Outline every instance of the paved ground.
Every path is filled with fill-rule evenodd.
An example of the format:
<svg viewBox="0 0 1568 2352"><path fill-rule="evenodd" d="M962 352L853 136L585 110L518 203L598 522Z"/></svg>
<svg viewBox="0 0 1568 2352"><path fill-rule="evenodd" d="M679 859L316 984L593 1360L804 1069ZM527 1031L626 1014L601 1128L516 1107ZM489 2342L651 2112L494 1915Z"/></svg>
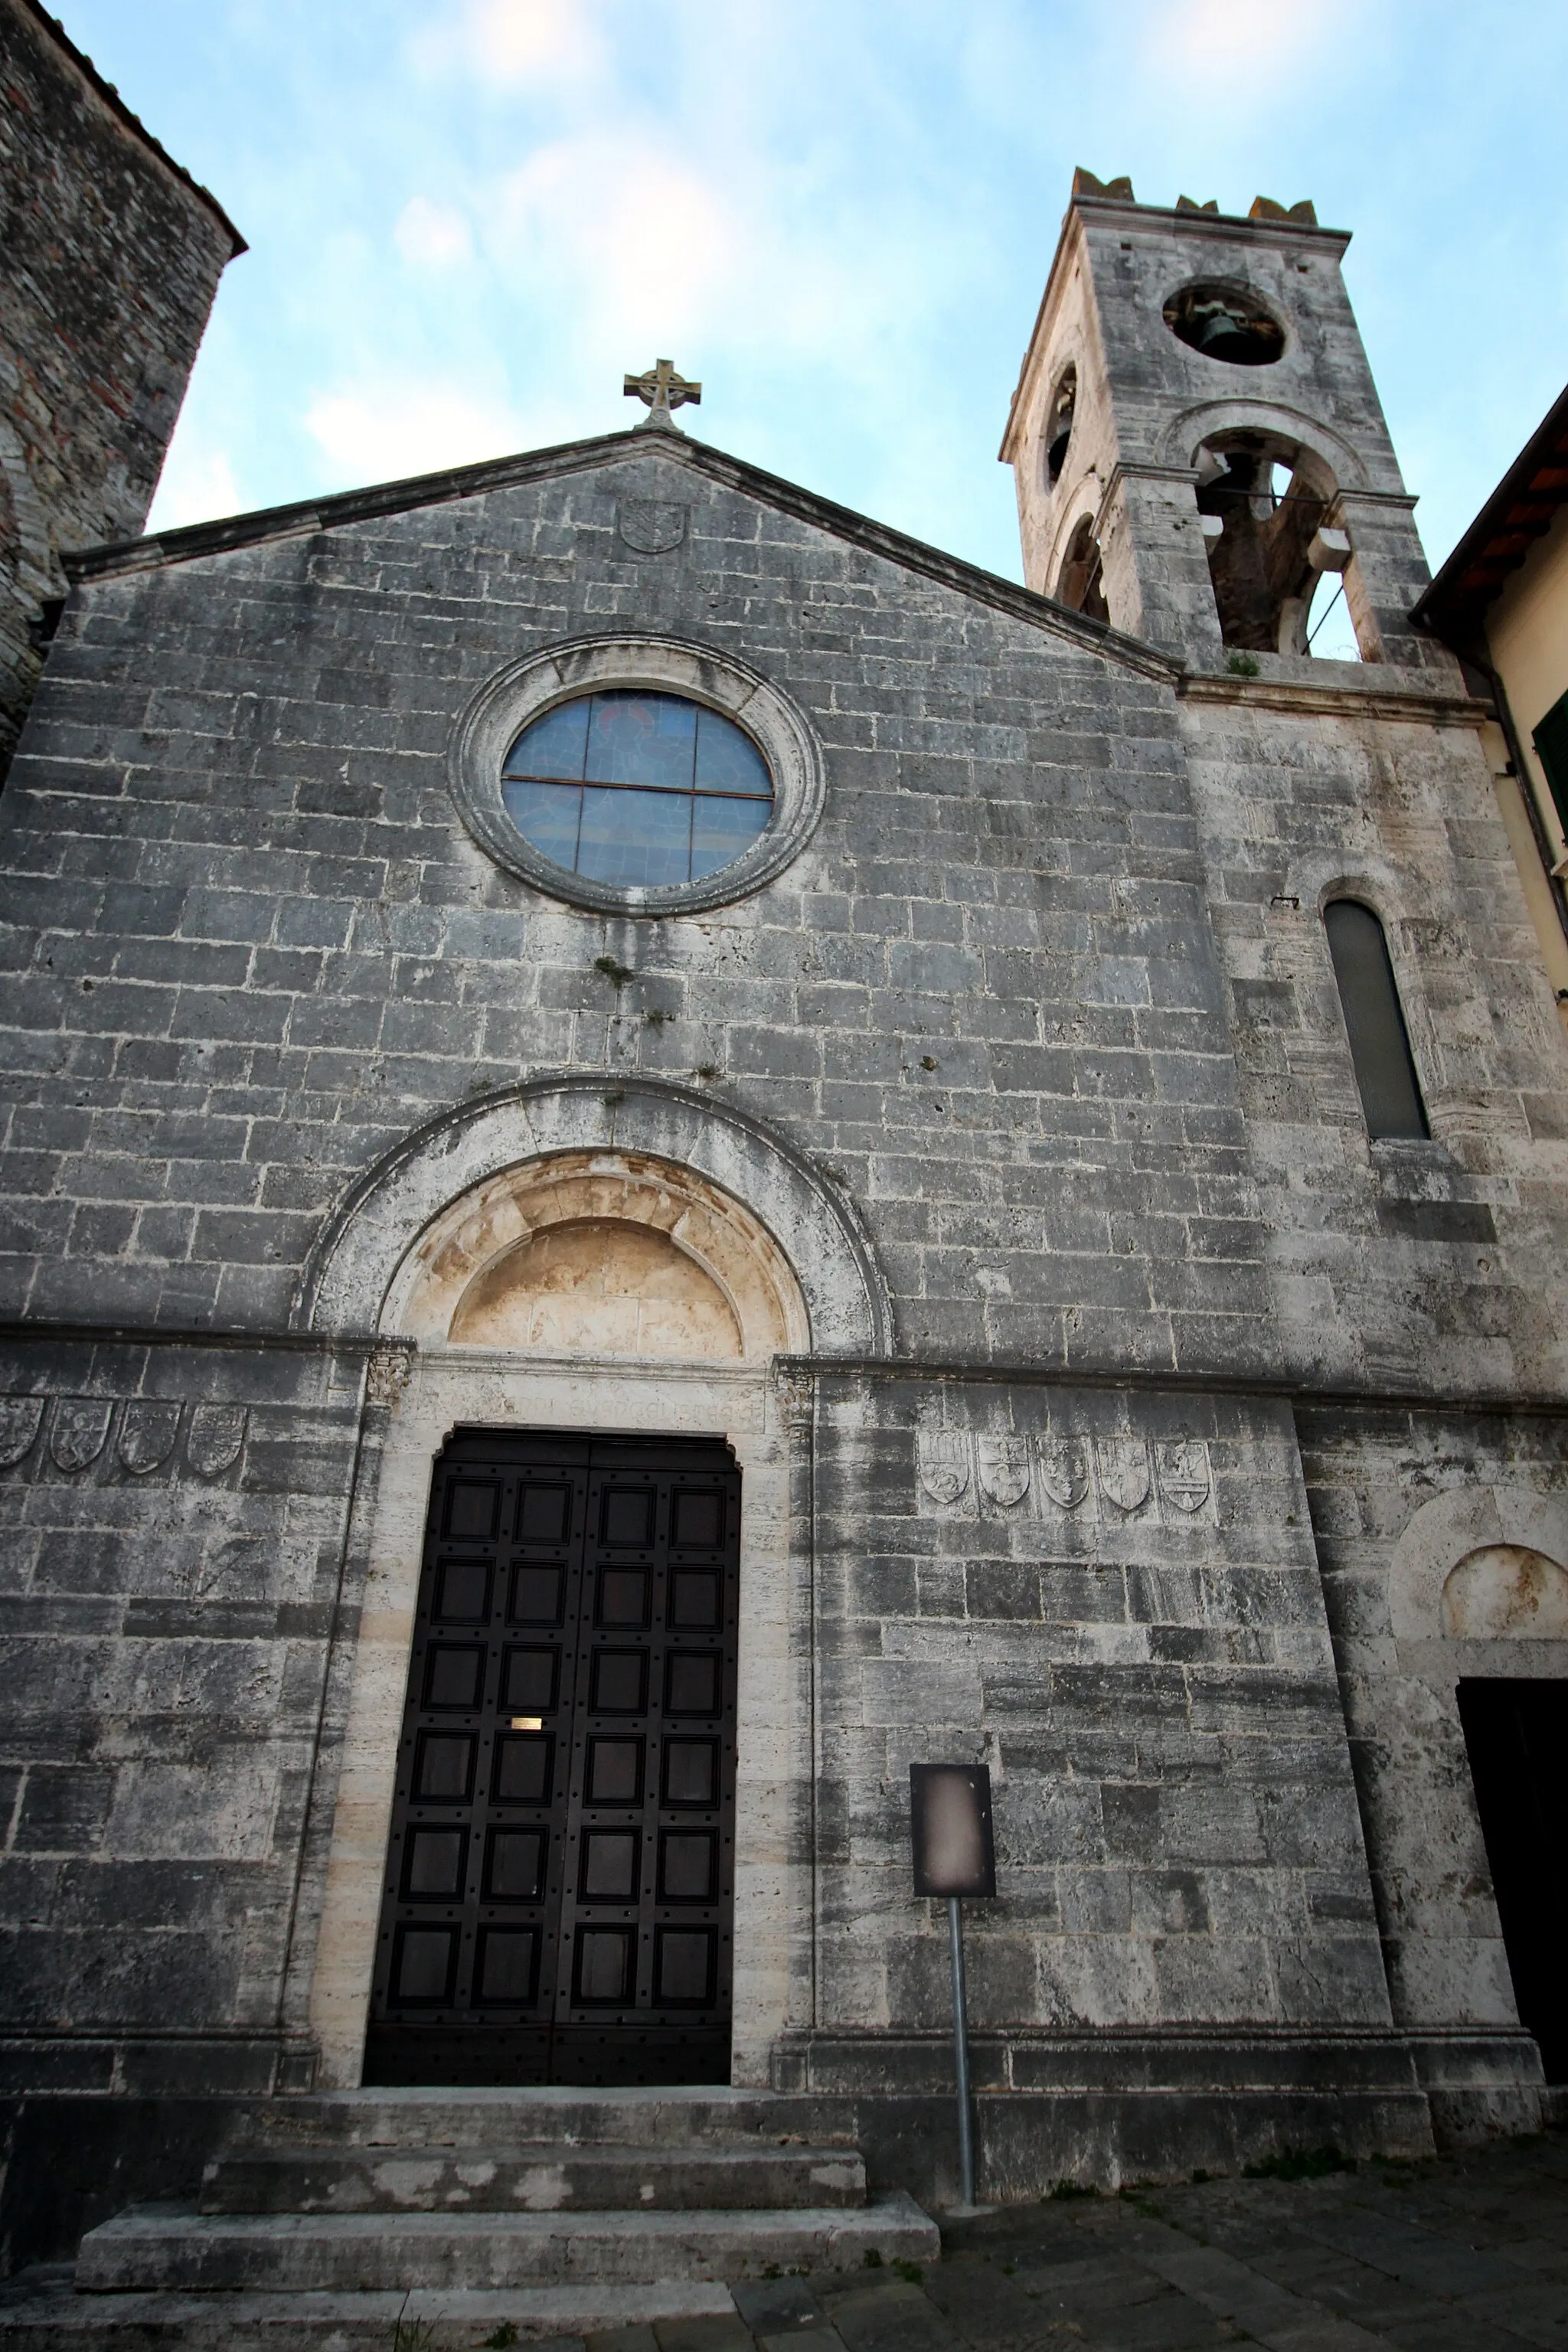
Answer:
<svg viewBox="0 0 1568 2352"><path fill-rule="evenodd" d="M1568 2348L1568 2136L1553 2135L1414 2167L1372 2164L1309 2179L1239 2179L1016 2208L945 2230L943 2262L925 2274L781 2281L733 2290L743 2320L709 2319L589 2338L594 2352L1172 2352L1241 2342L1293 2352L1520 2352L1522 2347Z"/></svg>

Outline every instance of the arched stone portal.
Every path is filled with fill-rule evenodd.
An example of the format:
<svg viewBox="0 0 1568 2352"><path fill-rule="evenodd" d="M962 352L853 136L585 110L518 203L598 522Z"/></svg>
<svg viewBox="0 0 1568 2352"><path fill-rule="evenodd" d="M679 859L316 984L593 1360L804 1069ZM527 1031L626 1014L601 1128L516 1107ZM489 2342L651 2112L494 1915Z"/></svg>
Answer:
<svg viewBox="0 0 1568 2352"><path fill-rule="evenodd" d="M774 1359L820 1346L819 1328L874 1349L888 1329L869 1256L821 1181L756 1131L648 1101L631 1122L595 1090L539 1108L512 1101L386 1162L322 1235L306 1311L353 1327L373 1296L379 1334L411 1345L391 1406L378 1482L310 2005L327 2084L358 2083L369 2003L432 1466L456 1428L723 1436L742 1474L735 1847L733 2081L764 2083L773 2042L791 2026L812 1927L807 1819L815 1736L809 1612L809 1516L791 1507L792 1417L810 1407L771 1376ZM750 1198L669 1150L636 1150L604 1129L684 1139L751 1184ZM437 1186L460 1173L469 1181L433 1202ZM517 1155L522 1137L557 1146Z"/></svg>
<svg viewBox="0 0 1568 2352"><path fill-rule="evenodd" d="M820 1355L887 1357L892 1350L892 1322L887 1290L869 1240L851 1201L816 1164L763 1120L688 1087L637 1076L607 1087L602 1076L541 1078L460 1105L404 1139L356 1181L323 1224L301 1275L291 1314L295 1328L363 1336L401 1327L384 1315L393 1286L419 1243L454 1204L530 1163L567 1152L654 1160L713 1187L704 1201L722 1199L767 1237L791 1271L806 1317L801 1342Z"/></svg>

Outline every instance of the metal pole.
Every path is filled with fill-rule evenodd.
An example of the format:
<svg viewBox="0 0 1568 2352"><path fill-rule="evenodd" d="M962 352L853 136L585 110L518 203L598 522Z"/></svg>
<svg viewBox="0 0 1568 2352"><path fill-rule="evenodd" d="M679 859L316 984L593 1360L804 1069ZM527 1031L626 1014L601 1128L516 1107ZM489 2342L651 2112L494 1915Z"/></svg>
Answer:
<svg viewBox="0 0 1568 2352"><path fill-rule="evenodd" d="M959 2120L959 2148L962 2200L964 2208L973 2208L976 2202L963 1934L960 1897L949 1896L949 1917L952 1985L953 2028Z"/></svg>

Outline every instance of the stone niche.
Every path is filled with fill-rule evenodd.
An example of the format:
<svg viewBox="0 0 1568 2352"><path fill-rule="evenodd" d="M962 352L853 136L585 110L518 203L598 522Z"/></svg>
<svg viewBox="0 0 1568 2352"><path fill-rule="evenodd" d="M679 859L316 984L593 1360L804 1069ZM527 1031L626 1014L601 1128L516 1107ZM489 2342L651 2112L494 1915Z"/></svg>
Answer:
<svg viewBox="0 0 1568 2352"><path fill-rule="evenodd" d="M392 1284L382 1328L418 1339L422 1348L493 1349L525 1353L752 1363L809 1346L809 1324L793 1272L765 1227L733 1198L690 1170L641 1154L584 1151L552 1155L507 1170L453 1202L420 1237Z"/></svg>
<svg viewBox="0 0 1568 2352"><path fill-rule="evenodd" d="M1444 1631L1450 1638L1461 1640L1509 1639L1568 1640L1568 1571L1544 1553L1524 1545L1503 1543L1478 1547L1459 1560L1447 1577L1443 1590Z"/></svg>

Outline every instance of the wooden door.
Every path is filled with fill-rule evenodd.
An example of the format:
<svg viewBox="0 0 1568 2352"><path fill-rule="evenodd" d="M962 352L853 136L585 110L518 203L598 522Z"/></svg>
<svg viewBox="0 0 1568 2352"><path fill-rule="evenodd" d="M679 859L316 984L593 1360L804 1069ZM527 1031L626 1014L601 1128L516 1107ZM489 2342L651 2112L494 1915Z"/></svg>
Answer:
<svg viewBox="0 0 1568 2352"><path fill-rule="evenodd" d="M439 1457L433 1481L397 1774L363 2080L368 2084L709 2083L729 2081L740 1475L721 1441L503 1433L460 1430Z"/></svg>

